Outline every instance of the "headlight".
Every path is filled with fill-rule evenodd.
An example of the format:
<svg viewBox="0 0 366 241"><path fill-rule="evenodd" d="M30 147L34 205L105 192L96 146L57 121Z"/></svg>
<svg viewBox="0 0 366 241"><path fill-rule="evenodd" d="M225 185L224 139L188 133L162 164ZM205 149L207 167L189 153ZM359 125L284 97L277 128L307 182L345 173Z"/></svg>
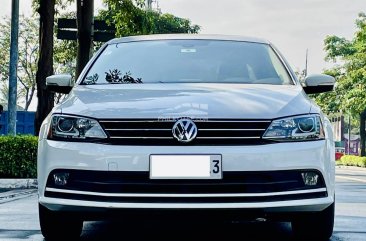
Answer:
<svg viewBox="0 0 366 241"><path fill-rule="evenodd" d="M49 129L48 139L55 139L75 140L82 139L80 140L89 139L100 139L107 138L107 136L97 121L93 119L82 117L78 117L66 115L55 115L51 117L50 131Z"/></svg>
<svg viewBox="0 0 366 241"><path fill-rule="evenodd" d="M324 139L324 132L320 116L316 115L305 115L303 116L298 116L286 118L282 119L274 120L268 128L263 136L263 139L267 139L277 141L292 141L315 140L319 140Z"/></svg>

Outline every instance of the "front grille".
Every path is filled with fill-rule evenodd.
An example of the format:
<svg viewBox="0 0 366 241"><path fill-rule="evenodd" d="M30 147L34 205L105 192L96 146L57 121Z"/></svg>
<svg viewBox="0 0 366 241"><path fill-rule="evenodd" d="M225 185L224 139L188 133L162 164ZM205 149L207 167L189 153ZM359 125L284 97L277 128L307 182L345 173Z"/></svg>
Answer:
<svg viewBox="0 0 366 241"><path fill-rule="evenodd" d="M148 119L144 120L138 119L123 119L119 120L113 119L101 119L99 122L109 137L101 141L103 143L121 145L183 145L174 138L172 132L173 126L177 120L168 120ZM192 141L188 143L184 143L184 145L255 145L271 143L270 141L262 139L263 134L270 124L271 120L234 120L210 119L208 120L193 120L197 126L198 132L196 138Z"/></svg>
<svg viewBox="0 0 366 241"><path fill-rule="evenodd" d="M311 186L306 186L303 181L300 170L282 171L241 172L223 172L223 179L178 179L174 180L158 179L149 179L149 172L130 172L108 171L65 170L54 170L48 177L47 187L52 188L91 192L112 193L158 194L204 194L259 193L267 193L293 191L324 188L325 186L321 173L314 170L320 177L317 185ZM69 179L67 186L55 186L53 179L53 174L58 172L69 173Z"/></svg>

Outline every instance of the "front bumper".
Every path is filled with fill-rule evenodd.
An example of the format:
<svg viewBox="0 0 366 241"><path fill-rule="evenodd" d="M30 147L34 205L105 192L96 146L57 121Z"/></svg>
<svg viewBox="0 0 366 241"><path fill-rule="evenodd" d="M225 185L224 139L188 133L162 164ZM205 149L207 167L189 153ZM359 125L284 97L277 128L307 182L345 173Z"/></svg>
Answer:
<svg viewBox="0 0 366 241"><path fill-rule="evenodd" d="M106 203L102 202L86 201L40 197L39 202L51 210L56 211L94 212L106 211L112 209L167 209L204 209L208 210L215 209L221 209L225 210L234 209L252 209L259 210L264 213L286 213L309 212L314 212L321 211L331 205L334 201L333 197L310 199L287 201L252 203L188 203L190 204L182 203L126 203L112 202Z"/></svg>
<svg viewBox="0 0 366 241"><path fill-rule="evenodd" d="M290 212L321 211L334 202L334 158L330 153L327 141L322 141L291 143L283 143L254 146L158 146L143 147L139 146L117 146L87 143L74 143L50 141L42 139L39 144L38 167L39 195L39 202L51 210L76 211L98 211L108 209L259 209L265 212ZM297 190L274 192L213 193L177 193L173 194L163 193L157 198L147 193L113 193L89 190L69 190L46 187L48 176L53 170L60 169L103 171L112 174L118 172L149 172L149 155L154 154L180 154L221 154L223 172L252 172L298 170L316 170L323 176L324 187L306 190ZM194 201L183 201L182 197L191 195ZM143 198L142 201L136 201L136 197ZM51 191L54 195L44 195Z"/></svg>

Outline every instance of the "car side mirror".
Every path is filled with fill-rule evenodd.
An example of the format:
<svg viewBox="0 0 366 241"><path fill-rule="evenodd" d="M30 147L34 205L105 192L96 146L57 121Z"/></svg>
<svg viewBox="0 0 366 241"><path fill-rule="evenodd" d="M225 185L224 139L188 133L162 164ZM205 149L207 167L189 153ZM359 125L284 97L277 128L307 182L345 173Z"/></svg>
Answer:
<svg viewBox="0 0 366 241"><path fill-rule="evenodd" d="M46 85L48 90L59 93L67 94L70 92L74 85L74 83L72 80L72 76L69 74L60 74L58 75L53 75L46 78Z"/></svg>
<svg viewBox="0 0 366 241"><path fill-rule="evenodd" d="M321 93L331 91L334 89L335 82L335 78L331 76L323 74L317 74L315 75L310 75L306 77L304 81L305 85L303 88L306 94L310 94Z"/></svg>

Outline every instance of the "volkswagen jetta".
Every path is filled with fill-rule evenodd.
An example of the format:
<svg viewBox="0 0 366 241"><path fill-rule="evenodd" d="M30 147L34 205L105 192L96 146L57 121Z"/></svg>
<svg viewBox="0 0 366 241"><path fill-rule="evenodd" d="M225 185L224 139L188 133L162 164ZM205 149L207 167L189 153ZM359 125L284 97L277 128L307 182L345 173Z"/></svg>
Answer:
<svg viewBox="0 0 366 241"><path fill-rule="evenodd" d="M294 234L326 240L332 235L334 215L334 144L330 122L306 94L332 91L335 78L325 75L309 75L301 84L284 58L270 42L261 39L230 36L196 35L152 35L114 39L105 44L89 62L74 85L70 75L57 75L47 78L48 88L52 91L68 94L62 102L56 106L44 121L39 136L38 169L39 193L39 214L42 233L47 238L66 236L80 236L84 220L103 218L108 214L118 212L123 218L132 213L160 213L180 211L187 215L204 216L209 214L220 219L282 220L291 222Z"/></svg>

